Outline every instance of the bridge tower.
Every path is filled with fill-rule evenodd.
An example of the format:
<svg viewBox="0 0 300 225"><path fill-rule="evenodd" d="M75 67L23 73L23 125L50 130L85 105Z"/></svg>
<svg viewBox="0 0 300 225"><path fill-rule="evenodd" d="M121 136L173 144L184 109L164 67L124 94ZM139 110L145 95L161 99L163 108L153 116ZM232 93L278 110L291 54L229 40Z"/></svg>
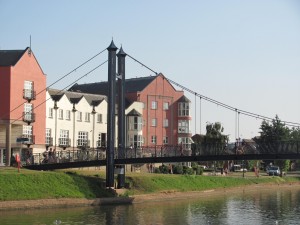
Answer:
<svg viewBox="0 0 300 225"><path fill-rule="evenodd" d="M117 55L118 59L118 73L117 77L118 91L118 158L125 158L126 139L125 136L125 60L126 54L121 47ZM125 184L125 166L123 165L119 165L118 178L118 188L124 188Z"/></svg>
<svg viewBox="0 0 300 225"><path fill-rule="evenodd" d="M116 52L118 48L117 48L112 39L110 46L107 48L108 52L108 100L107 127L107 138L106 161L106 188L110 188L114 187L114 153L115 145L114 147L115 139L115 106L116 84Z"/></svg>

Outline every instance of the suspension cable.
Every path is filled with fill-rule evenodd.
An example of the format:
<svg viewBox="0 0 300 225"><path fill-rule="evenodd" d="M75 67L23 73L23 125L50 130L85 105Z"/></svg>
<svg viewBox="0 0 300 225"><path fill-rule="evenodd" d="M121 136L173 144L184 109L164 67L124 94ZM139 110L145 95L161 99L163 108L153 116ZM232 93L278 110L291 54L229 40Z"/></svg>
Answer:
<svg viewBox="0 0 300 225"><path fill-rule="evenodd" d="M196 98L197 96L195 92L195 135L197 133L197 129L196 126L197 128L196 117L197 119L196 115L197 109L196 110L197 106L197 100L196 102L197 99Z"/></svg>
<svg viewBox="0 0 300 225"><path fill-rule="evenodd" d="M199 96L199 100L200 104L199 102L200 111L199 109L200 113L200 135L202 132L201 126L202 124L202 111L201 113L202 109L202 100L201 102L202 98L200 97Z"/></svg>
<svg viewBox="0 0 300 225"><path fill-rule="evenodd" d="M60 94L61 93L68 88L74 84L78 81L87 76L94 71L103 65L107 62L109 61L107 60L95 67L91 70L80 77L70 84L66 86L66 87L62 89L57 91L55 94L56 95ZM33 109L35 109L46 103L47 101L51 99L51 97L49 97L49 98L45 100L36 106L31 110L32 113ZM21 116L17 118L10 123L12 124L22 118L22 116Z"/></svg>
<svg viewBox="0 0 300 225"><path fill-rule="evenodd" d="M196 95L202 99L232 111L237 111L241 114L254 118L263 120L267 121L271 121L274 119L273 118L257 114L235 108L226 104L210 98L203 95L197 93L174 81L170 79L165 77L169 82L175 85L192 94ZM136 59L129 55L128 54L129 57L138 63L157 75L158 75L158 73L152 69L147 66ZM300 125L300 123L294 122L284 121L282 120L283 123L287 126L295 127L299 127Z"/></svg>
<svg viewBox="0 0 300 225"><path fill-rule="evenodd" d="M60 81L71 74L71 73L76 72L76 70L87 64L89 62L104 52L107 49L105 49L103 50L90 58L72 70L54 82L48 86L44 89L43 89L39 92L36 94L36 96L47 90L47 88L51 87L52 86ZM26 101L23 102L10 111L10 113L14 111L22 106L26 103L28 102Z"/></svg>

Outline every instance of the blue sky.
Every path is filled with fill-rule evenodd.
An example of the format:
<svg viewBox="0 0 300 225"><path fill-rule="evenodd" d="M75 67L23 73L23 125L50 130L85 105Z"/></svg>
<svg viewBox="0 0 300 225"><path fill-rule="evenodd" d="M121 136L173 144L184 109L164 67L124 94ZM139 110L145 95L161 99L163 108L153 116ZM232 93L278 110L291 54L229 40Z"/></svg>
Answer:
<svg viewBox="0 0 300 225"><path fill-rule="evenodd" d="M240 1L236 0L188 1L171 0L161 1L156 0L150 1L85 1L67 0L63 1L0 0L0 49L25 49L29 44L29 38L31 34L33 51L47 77L47 84L50 85L86 60L108 47L113 37L116 47L123 46L124 51L157 72L161 72L168 78L198 93L236 108L272 118L277 114L281 120L300 123L300 2L296 0L258 0ZM236 128L236 113L202 100L201 105L201 124L200 120L200 100L193 95L185 93L192 102L192 112L194 119L192 125L192 132L200 133L200 123L202 134L205 130L206 122L221 122L225 129L224 133L230 135L230 139L234 140L237 132L241 138L249 138L258 134L261 120L243 115L239 115L239 129ZM63 89L94 67L106 60L108 52L105 52L83 68L51 87ZM153 73L127 57L126 78L154 75ZM85 83L103 81L107 80L107 64L78 82Z"/></svg>

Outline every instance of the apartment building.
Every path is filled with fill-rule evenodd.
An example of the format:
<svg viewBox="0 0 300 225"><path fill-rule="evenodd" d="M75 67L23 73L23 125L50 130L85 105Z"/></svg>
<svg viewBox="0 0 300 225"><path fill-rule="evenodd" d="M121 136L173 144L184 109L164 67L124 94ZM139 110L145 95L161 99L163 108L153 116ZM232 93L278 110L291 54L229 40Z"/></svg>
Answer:
<svg viewBox="0 0 300 225"><path fill-rule="evenodd" d="M50 147L57 150L75 150L85 148L105 148L107 139L107 110L108 82L101 82L85 84L75 84L68 91L46 88L46 77L30 48L23 50L0 50L0 107L0 165L9 165L10 159L18 152L24 162L27 154L41 153ZM126 79L125 84L126 147L132 146L137 147L147 146L182 145L183 150L191 151L191 127L190 100L185 96L183 91L176 90L162 74L153 76ZM117 147L117 131L115 145ZM116 127L117 123L118 115L116 115Z"/></svg>
<svg viewBox="0 0 300 225"><path fill-rule="evenodd" d="M42 104L45 102L46 90L46 76L30 48L26 48L25 50L0 50L0 129L0 165L10 165L10 157L16 152L20 153L22 159L33 149L38 151L44 149L45 139L45 134L44 136L46 122L45 119L45 108Z"/></svg>
<svg viewBox="0 0 300 225"><path fill-rule="evenodd" d="M134 124L135 128L140 130L142 132L133 135L129 132L127 134L127 146L133 145L134 146L173 145L181 144L184 150L191 150L191 110L190 112L191 103L189 99L185 96L183 91L176 90L164 76L163 74L159 74L156 76L152 76L126 79L125 84L125 95L127 102L140 102L143 111L138 113L133 110L128 116L127 130L130 131L132 128L132 124ZM108 86L108 82L97 82L99 83L79 84L74 84L68 91L107 95Z"/></svg>

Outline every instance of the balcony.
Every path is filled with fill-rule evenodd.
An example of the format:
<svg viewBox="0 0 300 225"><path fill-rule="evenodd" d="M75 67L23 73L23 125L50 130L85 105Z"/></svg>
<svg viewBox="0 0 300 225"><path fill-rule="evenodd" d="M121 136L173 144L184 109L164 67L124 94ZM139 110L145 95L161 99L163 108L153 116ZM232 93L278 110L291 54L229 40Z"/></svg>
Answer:
<svg viewBox="0 0 300 225"><path fill-rule="evenodd" d="M70 147L71 145L70 146L71 142L71 139L67 138L59 138L58 141L59 143L57 144L61 147L65 148L66 147Z"/></svg>
<svg viewBox="0 0 300 225"><path fill-rule="evenodd" d="M22 135L21 137L17 138L17 142L24 144L31 145L31 144L35 144L35 136L33 135Z"/></svg>
<svg viewBox="0 0 300 225"><path fill-rule="evenodd" d="M23 116L23 121L29 124L35 122L35 113L29 112L23 112L22 118Z"/></svg>
<svg viewBox="0 0 300 225"><path fill-rule="evenodd" d="M26 99L29 103L31 100L35 100L36 98L36 92L34 90L30 89L23 89L23 99Z"/></svg>
<svg viewBox="0 0 300 225"><path fill-rule="evenodd" d="M46 137L46 140L45 145L48 146L53 146L53 138L51 137Z"/></svg>
<svg viewBox="0 0 300 225"><path fill-rule="evenodd" d="M90 140L84 139L78 139L77 142L77 146L83 148L89 148L90 146Z"/></svg>

